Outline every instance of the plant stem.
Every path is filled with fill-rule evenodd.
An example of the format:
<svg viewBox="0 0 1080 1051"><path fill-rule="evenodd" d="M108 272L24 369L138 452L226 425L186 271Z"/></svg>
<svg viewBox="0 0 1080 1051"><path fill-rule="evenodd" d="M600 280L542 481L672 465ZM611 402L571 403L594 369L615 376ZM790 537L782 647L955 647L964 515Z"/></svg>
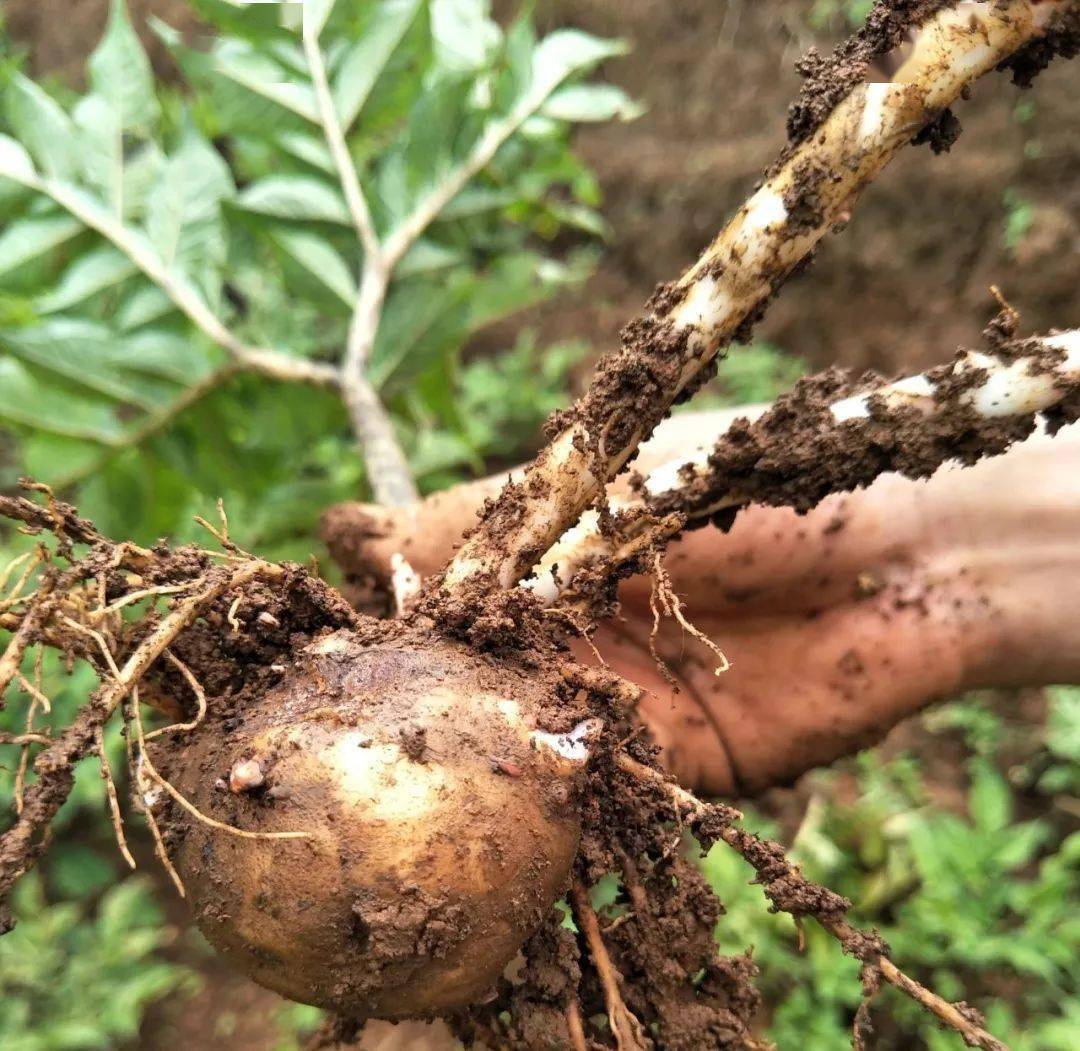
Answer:
<svg viewBox="0 0 1080 1051"><path fill-rule="evenodd" d="M994 350L963 352L952 363L838 400L825 407L820 418L799 413L800 404L785 397L746 426L732 442L727 435L652 470L633 497L610 499L611 510L623 513L625 525L618 538L601 532L598 513L589 511L546 552L524 585L545 601L555 601L585 565L608 559L612 567L629 564L640 556L642 536L654 545L680 532L688 521L707 519L722 510L758 503L807 510L829 494L865 487L879 475L902 468L909 475L915 474L915 460L902 435L914 412L926 422L918 438L918 476L925 477L952 458L961 441L969 440L973 418L989 421L1009 418L1034 424L1034 417L1074 397L1080 388L1080 329L1008 343ZM826 474L822 453L836 445L844 432L866 430L866 445L874 444L875 456L870 464L855 458L837 461ZM1021 431L990 435L984 448L966 453L968 459L1005 453ZM816 491L805 485L811 474L805 458L814 458ZM745 492L729 480L734 473L745 480Z"/></svg>
<svg viewBox="0 0 1080 1051"><path fill-rule="evenodd" d="M761 186L686 275L650 302L649 312L630 327L627 345L603 364L597 380L569 416L570 423L532 463L521 486L508 485L446 570L444 585L451 593L471 581L487 589L510 589L528 572L536 558L564 532L630 458L680 394L690 390L743 324L754 319L777 289L810 254L827 232L847 220L854 201L894 156L976 80L1050 28L1056 16L1075 8L1077 0L1005 0L992 4L953 3L938 10L917 27L910 53L888 83L858 83L841 99L806 140L786 150Z"/></svg>
<svg viewBox="0 0 1080 1051"><path fill-rule="evenodd" d="M17 179L28 188L47 196L89 228L93 229L126 255L209 339L225 350L240 367L278 380L334 387L339 385L339 371L332 366L299 358L274 350L246 345L212 312L195 289L183 278L169 269L147 241L99 208L93 200L70 185L24 173Z"/></svg>
<svg viewBox="0 0 1080 1051"><path fill-rule="evenodd" d="M329 84L322 50L311 21L305 18L302 34L303 47L314 88L322 127L334 164L339 176L349 211L367 260L380 259L381 250L371 213L361 187L336 110Z"/></svg>
<svg viewBox="0 0 1080 1051"><path fill-rule="evenodd" d="M369 482L376 502L389 506L408 506L420 498L406 457L397 438L392 419L367 376L367 366L381 319L382 312L395 262L388 259L382 247L347 144L329 86L324 59L313 22L305 18L302 33L304 50L315 91L321 124L364 255L360 288L349 328L341 375L342 394L365 464Z"/></svg>

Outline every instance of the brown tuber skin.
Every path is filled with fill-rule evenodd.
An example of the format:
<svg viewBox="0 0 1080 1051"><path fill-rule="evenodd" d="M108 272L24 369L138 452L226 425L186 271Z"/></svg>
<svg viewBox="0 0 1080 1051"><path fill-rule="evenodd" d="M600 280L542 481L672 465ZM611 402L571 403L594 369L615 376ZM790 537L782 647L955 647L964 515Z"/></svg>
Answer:
<svg viewBox="0 0 1080 1051"><path fill-rule="evenodd" d="M406 1018L438 1015L488 998L504 969L566 888L580 833L574 782L584 763L564 758L533 737L549 699L542 674L502 662L497 669L453 644L430 638L369 645L341 630L309 645L278 685L237 712L211 716L184 751L159 759L177 787L203 812L238 828L260 832L305 832L304 839L244 839L211 827L176 807L166 819L177 869L185 882L199 926L213 945L251 978L285 996L354 1017Z"/></svg>

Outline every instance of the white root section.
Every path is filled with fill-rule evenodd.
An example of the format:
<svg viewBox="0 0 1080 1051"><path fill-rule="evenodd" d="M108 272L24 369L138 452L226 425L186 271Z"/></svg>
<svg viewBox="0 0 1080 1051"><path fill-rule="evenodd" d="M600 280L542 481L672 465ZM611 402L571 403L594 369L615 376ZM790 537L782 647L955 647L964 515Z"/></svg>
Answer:
<svg viewBox="0 0 1080 1051"><path fill-rule="evenodd" d="M395 615L400 617L406 613L420 592L421 586L421 578L401 553L395 552L391 557L390 563L391 569L391 585L394 601Z"/></svg>
<svg viewBox="0 0 1080 1051"><path fill-rule="evenodd" d="M702 371L831 228L846 220L860 193L903 146L975 81L1029 42L1043 34L1060 14L1074 7L1078 0L1000 0L979 3L963 2L941 9L917 29L891 82L858 84L836 107L809 139L796 148L748 201L676 287L683 296L674 308L651 318L686 337L678 383L666 390L656 418ZM511 589L530 568L537 552L548 549L626 463L656 421L643 420L616 449L603 441L625 409L599 407L598 433L590 436L580 416L541 453L528 470L523 486L525 501L506 491L448 567L444 584L451 592L471 579L483 579L490 587ZM807 177L812 178L812 218L789 216L788 199L803 200ZM596 446L603 450L602 469L597 470Z"/></svg>
<svg viewBox="0 0 1080 1051"><path fill-rule="evenodd" d="M1030 355L1001 357L990 352L969 351L958 356L949 368L904 378L874 390L838 400L829 409L837 427L871 418L872 404L887 410L916 410L930 419L957 405L966 406L985 419L1033 415L1050 409L1080 387L1080 330L1070 330L1029 341ZM643 530L656 521L648 516L651 501L674 502L690 520L705 518L723 509L745 505L748 498L734 491L713 497L703 503L690 497L695 482L708 478L712 445L701 445L686 455L661 464L644 479L641 496L610 500L612 510L639 514ZM598 513L590 510L548 550L522 585L547 602L556 601L580 569L599 559L622 560L632 554L633 537L623 536L620 542L601 533ZM981 380L950 398L944 388L969 373L979 373Z"/></svg>
<svg viewBox="0 0 1080 1051"><path fill-rule="evenodd" d="M986 352L969 351L954 363L951 374L955 376L982 371L987 375L982 383L963 392L959 400L987 419L1043 412L1058 403L1068 388L1080 379L1080 329L1043 337L1039 342L1041 348L1059 351L1065 356L1052 370L1039 369L1040 355L1020 357L1008 363ZM924 374L900 380L877 391L844 399L830 406L837 423L871 417L870 398L880 399L889 408L913 408L928 415L938 408L938 386Z"/></svg>

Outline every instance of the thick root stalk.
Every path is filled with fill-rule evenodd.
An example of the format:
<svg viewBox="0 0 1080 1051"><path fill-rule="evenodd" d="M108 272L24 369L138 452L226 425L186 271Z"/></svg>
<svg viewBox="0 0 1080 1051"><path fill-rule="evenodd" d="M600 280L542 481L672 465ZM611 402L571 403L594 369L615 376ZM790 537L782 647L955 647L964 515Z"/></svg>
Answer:
<svg viewBox="0 0 1080 1051"><path fill-rule="evenodd" d="M453 593L471 581L485 588L511 589L623 467L678 397L689 395L706 376L719 351L756 318L781 285L810 255L827 232L846 221L858 196L903 146L921 135L974 81L1047 32L1059 17L1075 14L1076 0L1003 0L993 3L954 2L933 13L918 27L903 26L903 17L883 6L875 22L887 25L885 39L860 36L865 61L898 45L908 27L914 31L889 82L860 82L848 89L836 74L841 97L821 121L799 131L799 142L787 148L762 185L679 282L660 288L648 305L648 313L626 328L622 350L602 364L589 392L564 418L562 428L529 468L521 485L507 485L448 568L443 585Z"/></svg>
<svg viewBox="0 0 1080 1051"><path fill-rule="evenodd" d="M867 486L882 473L897 471L916 478L927 477L951 459L968 463L1002 453L1033 430L1040 412L1055 426L1074 421L1080 413L1080 329L1023 340L1003 340L983 351L962 351L952 362L892 383L859 381L863 389L848 394L839 376L831 371L809 378L754 421L738 420L718 441L658 467L638 484L634 497L609 501L623 528L605 531L596 511L589 511L545 554L523 585L548 602L556 601L583 568L605 561L618 568L640 559L643 542L656 546L689 524L754 502L809 510L828 495Z"/></svg>

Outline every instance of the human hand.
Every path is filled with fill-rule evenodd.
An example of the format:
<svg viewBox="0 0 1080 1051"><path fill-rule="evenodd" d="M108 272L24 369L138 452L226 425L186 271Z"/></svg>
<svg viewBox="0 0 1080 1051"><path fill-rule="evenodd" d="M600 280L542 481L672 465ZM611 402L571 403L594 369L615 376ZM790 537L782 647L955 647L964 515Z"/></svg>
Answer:
<svg viewBox="0 0 1080 1051"><path fill-rule="evenodd" d="M752 507L741 512L728 534L711 527L690 531L668 548L665 563L687 618L725 650L732 668L718 677L714 654L670 620L662 625L656 644L676 683L675 690L650 654L652 580L642 575L622 584L620 617L600 626L593 641L612 670L645 689L640 709L673 772L687 785L708 794L737 795L758 791L869 745L905 717L938 698L976 687L1050 683L1080 679L1080 648L1075 645L1080 608L1080 424L1049 438L1039 436L973 468L946 468L924 483L886 475L865 491L832 497L805 517L786 509ZM455 487L406 510L343 504L327 513L323 529L335 557L352 578L388 574L390 555L399 551L423 576L440 570L484 499L499 490L504 476ZM660 427L635 466L644 471L720 434L738 411L679 415ZM580 642L575 651L586 662L596 659Z"/></svg>

